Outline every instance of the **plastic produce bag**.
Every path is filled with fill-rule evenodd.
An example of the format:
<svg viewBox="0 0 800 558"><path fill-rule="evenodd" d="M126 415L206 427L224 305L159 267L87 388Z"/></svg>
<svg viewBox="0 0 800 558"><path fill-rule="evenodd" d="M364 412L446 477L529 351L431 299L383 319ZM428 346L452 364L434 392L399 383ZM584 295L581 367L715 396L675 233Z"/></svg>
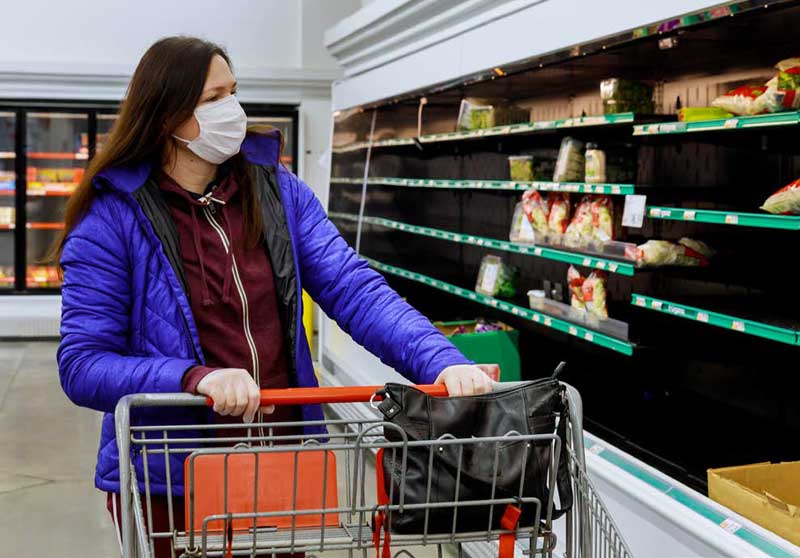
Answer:
<svg viewBox="0 0 800 558"><path fill-rule="evenodd" d="M586 306L584 302L584 297L582 288L586 278L573 266L570 266L568 270L567 277L571 295L571 307L582 310L586 310Z"/></svg>
<svg viewBox="0 0 800 558"><path fill-rule="evenodd" d="M570 247L576 248L584 245L593 237L592 212L592 207L593 201L591 196L584 196L579 203L575 210L571 221L566 230L565 237L565 244Z"/></svg>
<svg viewBox="0 0 800 558"><path fill-rule="evenodd" d="M479 293L489 296L508 297L512 297L516 295L519 272L518 268L505 264L501 258L491 255L487 255L482 260L475 289Z"/></svg>
<svg viewBox="0 0 800 558"><path fill-rule="evenodd" d="M583 180L585 169L585 159L583 154L584 146L583 142L570 137L564 137L561 142L553 177L553 182L578 182Z"/></svg>
<svg viewBox="0 0 800 558"><path fill-rule="evenodd" d="M770 196L760 208L772 214L789 215L800 215L800 179L797 179L779 190Z"/></svg>
<svg viewBox="0 0 800 558"><path fill-rule="evenodd" d="M537 190L527 190L522 197L522 208L533 230L544 235L548 229L548 219L551 209L550 202L550 198L542 196Z"/></svg>
<svg viewBox="0 0 800 558"><path fill-rule="evenodd" d="M636 260L638 265L654 267L667 266L673 266L695 267L708 265L708 259L714 255L714 251L703 242L687 238L683 238L677 243L665 240L650 240L634 249L633 254L625 254Z"/></svg>
<svg viewBox="0 0 800 558"><path fill-rule="evenodd" d="M466 98L461 100L457 124L457 130L472 130L486 128L494 127L494 107L489 104L482 104L482 100Z"/></svg>
<svg viewBox="0 0 800 558"><path fill-rule="evenodd" d="M755 85L746 85L734 89L718 97L711 102L712 106L719 108L734 114L743 116L759 114L767 111L767 98L763 95L767 90L767 86Z"/></svg>
<svg viewBox="0 0 800 558"><path fill-rule="evenodd" d="M598 196L592 202L591 206L592 228L592 235L594 239L603 242L609 242L615 238L614 229L614 207L612 199L608 196Z"/></svg>
<svg viewBox="0 0 800 558"><path fill-rule="evenodd" d="M606 274L600 271L593 271L586 279L582 285L583 300L588 313L600 319L608 319L606 288Z"/></svg>
<svg viewBox="0 0 800 558"><path fill-rule="evenodd" d="M548 219L548 227L551 232L562 236L566 231L569 223L570 213L570 202L569 195L565 193L556 193L550 195L550 209Z"/></svg>

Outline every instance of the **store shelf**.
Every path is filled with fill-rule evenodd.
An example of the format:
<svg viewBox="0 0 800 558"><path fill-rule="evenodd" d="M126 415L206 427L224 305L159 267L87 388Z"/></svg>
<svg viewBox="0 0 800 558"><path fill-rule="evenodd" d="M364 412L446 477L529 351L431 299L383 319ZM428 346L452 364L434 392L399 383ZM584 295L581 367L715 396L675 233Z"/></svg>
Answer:
<svg viewBox="0 0 800 558"><path fill-rule="evenodd" d="M779 327L747 319L684 305L634 293L632 297L632 304L638 307L657 311L678 317L703 323L726 329L760 337L787 344L796 345L800 344L800 337L796 330Z"/></svg>
<svg viewBox="0 0 800 558"><path fill-rule="evenodd" d="M601 183L593 184L578 182L517 181L501 180L460 180L417 178L383 177L368 178L368 184L385 186L419 188L452 189L504 190L515 191L526 191L532 189L543 191L595 194L620 195L634 194L634 184ZM331 183L351 184L362 185L363 179L359 178L331 178Z"/></svg>
<svg viewBox="0 0 800 558"><path fill-rule="evenodd" d="M88 160L88 154L82 153L54 152L27 152L27 158L41 160Z"/></svg>
<svg viewBox="0 0 800 558"><path fill-rule="evenodd" d="M800 111L787 112L750 116L744 116L720 119L690 122L667 122L650 124L634 125L633 136L674 134L717 131L797 125L800 121Z"/></svg>
<svg viewBox="0 0 800 558"><path fill-rule="evenodd" d="M543 258L610 272L622 275L633 276L635 268L633 264L599 257L528 244L521 244L495 239L446 231L427 227L422 227L382 218L364 216L363 222L369 224L438 239ZM358 216L353 214L341 213L329 213L331 218L357 222Z"/></svg>
<svg viewBox="0 0 800 558"><path fill-rule="evenodd" d="M26 228L36 230L59 230L64 229L64 223L34 222L30 223L27 223Z"/></svg>
<svg viewBox="0 0 800 558"><path fill-rule="evenodd" d="M600 115L553 120L529 122L499 126L476 130L421 135L417 140L413 138L390 138L374 141L371 147L378 148L414 145L417 141L421 144L425 144L504 136L513 136L553 130L598 126L615 125L632 123L636 120L634 113L622 113L618 114ZM333 153L344 153L362 150L369 146L369 142L358 142L351 145L333 149Z"/></svg>
<svg viewBox="0 0 800 558"><path fill-rule="evenodd" d="M621 340L545 314L463 288L417 273L366 258L369 265L377 270L424 284L431 287L514 315L523 318L540 325L565 333L585 341L629 356L633 354L634 345L629 342Z"/></svg>
<svg viewBox="0 0 800 558"><path fill-rule="evenodd" d="M648 206L647 215L652 219L659 219L716 224L733 225L752 227L791 230L800 230L800 216L792 216L724 211L682 208Z"/></svg>

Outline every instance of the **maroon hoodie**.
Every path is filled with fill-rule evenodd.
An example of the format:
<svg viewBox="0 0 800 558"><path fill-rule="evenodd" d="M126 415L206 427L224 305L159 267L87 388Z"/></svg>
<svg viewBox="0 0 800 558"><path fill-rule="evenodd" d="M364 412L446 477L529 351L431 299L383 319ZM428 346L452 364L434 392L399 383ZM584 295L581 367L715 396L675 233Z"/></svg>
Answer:
<svg viewBox="0 0 800 558"><path fill-rule="evenodd" d="M262 388L284 388L290 386L287 350L278 311L278 305L273 274L265 244L250 249L243 245L243 223L242 196L233 174L228 173L218 181L209 184L203 197L185 190L164 172L159 172L158 183L170 208L178 232L189 299L207 365L190 368L184 376L183 390L195 394L197 384L206 375L217 368L242 368L250 372ZM300 420L299 409L279 407L269 420Z"/></svg>

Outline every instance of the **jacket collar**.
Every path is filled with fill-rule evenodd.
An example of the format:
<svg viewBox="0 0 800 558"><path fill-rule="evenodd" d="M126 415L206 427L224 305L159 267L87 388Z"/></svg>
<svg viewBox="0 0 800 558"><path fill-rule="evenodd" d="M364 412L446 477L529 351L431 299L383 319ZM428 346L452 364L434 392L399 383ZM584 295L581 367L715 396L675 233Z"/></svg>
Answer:
<svg viewBox="0 0 800 558"><path fill-rule="evenodd" d="M106 168L95 176L95 187L101 188L105 185L116 191L124 193L132 193L142 186L153 172L155 166L153 161L148 160L136 164ZM267 132L248 133L241 147L241 152L247 161L254 164L277 167L281 145L281 139L279 130L274 129Z"/></svg>

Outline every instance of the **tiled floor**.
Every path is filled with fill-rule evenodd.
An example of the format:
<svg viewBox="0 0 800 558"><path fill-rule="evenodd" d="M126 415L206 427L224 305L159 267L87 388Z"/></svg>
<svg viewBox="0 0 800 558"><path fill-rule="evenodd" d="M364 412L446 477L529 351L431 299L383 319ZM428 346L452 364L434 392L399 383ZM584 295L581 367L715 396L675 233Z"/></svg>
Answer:
<svg viewBox="0 0 800 558"><path fill-rule="evenodd" d="M61 391L55 361L56 343L0 343L0 542L0 557L55 556L66 558L107 558L119 555L119 548L105 504L104 495L93 487L93 475L101 414L73 405Z"/></svg>

